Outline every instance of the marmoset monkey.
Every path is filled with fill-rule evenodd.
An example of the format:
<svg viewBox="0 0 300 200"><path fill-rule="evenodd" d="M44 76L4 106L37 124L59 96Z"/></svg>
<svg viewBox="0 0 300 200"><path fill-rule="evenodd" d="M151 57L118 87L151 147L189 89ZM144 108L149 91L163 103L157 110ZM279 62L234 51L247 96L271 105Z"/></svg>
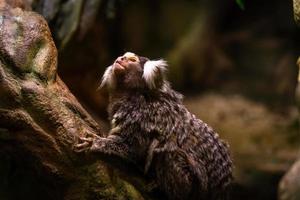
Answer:
<svg viewBox="0 0 300 200"><path fill-rule="evenodd" d="M211 199L226 199L226 194L232 179L232 163L227 146L209 126L189 112L182 102L182 96L171 88L165 77L165 73L167 69L167 63L163 60L153 60L128 52L122 56L118 57L113 64L106 69L100 87L107 87L110 94L110 102L108 110L112 128L107 138L95 138L90 144L84 143L78 145L79 148L87 148L91 152L101 152L107 154L119 156L130 161L144 169L145 173L151 171L154 175L159 188L164 192L170 200Z"/></svg>

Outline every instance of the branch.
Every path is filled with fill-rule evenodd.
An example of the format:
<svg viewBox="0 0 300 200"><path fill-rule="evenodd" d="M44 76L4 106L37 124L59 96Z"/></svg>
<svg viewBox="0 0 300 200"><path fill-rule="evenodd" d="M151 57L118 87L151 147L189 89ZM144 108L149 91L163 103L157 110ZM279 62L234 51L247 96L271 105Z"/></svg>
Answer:
<svg viewBox="0 0 300 200"><path fill-rule="evenodd" d="M114 158L104 155L100 158L108 164L120 170L114 176L118 186L115 187L116 182L108 179L111 170L102 162L95 161L99 158L87 157L83 154L78 154L73 151L73 147L78 141L78 137L83 137L87 134L104 135L99 126L84 109L72 94L57 74L57 51L46 22L41 16L33 12L25 11L19 8L23 4L7 4L1 0L0 5L0 131L0 154L17 155L17 159L22 160L21 156L31 157L36 162L29 167L35 167L39 174L49 178L54 185L60 183L64 186L61 193L63 199L81 199L87 196L99 196L103 199L117 199L124 198L139 199L143 198L133 189L127 189L131 187L123 179L131 182L143 193L144 198L150 198L153 194L152 188L148 188L148 180L128 163L120 158ZM108 188L112 188L115 193L104 193ZM121 184L122 192L117 191ZM6 1L10 3L15 1Z"/></svg>

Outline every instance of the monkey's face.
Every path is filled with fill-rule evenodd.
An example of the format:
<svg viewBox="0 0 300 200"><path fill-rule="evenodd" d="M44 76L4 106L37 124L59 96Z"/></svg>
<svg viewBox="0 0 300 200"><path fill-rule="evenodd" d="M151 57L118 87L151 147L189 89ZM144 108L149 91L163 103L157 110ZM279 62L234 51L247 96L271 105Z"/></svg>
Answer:
<svg viewBox="0 0 300 200"><path fill-rule="evenodd" d="M116 74L124 74L127 72L134 71L139 72L137 71L141 71L140 60L138 56L133 53L129 52L127 52L122 56L118 57L113 64L113 69Z"/></svg>
<svg viewBox="0 0 300 200"><path fill-rule="evenodd" d="M123 56L118 57L111 66L108 67L103 76L101 85L100 87L106 86L112 89L124 89L122 90L131 89L157 89L162 86L164 79L164 74L166 70L166 65L167 67L166 61L162 60L151 61L148 58L142 57L130 52L126 52Z"/></svg>

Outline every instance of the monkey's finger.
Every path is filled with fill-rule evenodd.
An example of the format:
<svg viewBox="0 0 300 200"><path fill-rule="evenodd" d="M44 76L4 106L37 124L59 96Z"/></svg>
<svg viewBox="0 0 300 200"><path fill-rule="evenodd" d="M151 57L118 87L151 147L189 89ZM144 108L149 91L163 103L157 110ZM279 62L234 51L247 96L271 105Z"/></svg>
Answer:
<svg viewBox="0 0 300 200"><path fill-rule="evenodd" d="M86 147L91 143L87 142L83 142L85 143L81 143L74 146L77 148L82 148Z"/></svg>
<svg viewBox="0 0 300 200"><path fill-rule="evenodd" d="M101 137L96 134L91 132L87 132L85 137L88 138L98 138Z"/></svg>
<svg viewBox="0 0 300 200"><path fill-rule="evenodd" d="M94 141L94 138L90 138L82 137L79 139L84 142L89 142L90 143Z"/></svg>
<svg viewBox="0 0 300 200"><path fill-rule="evenodd" d="M90 148L91 144L92 143L87 142L83 142L85 143L78 144L74 146L74 151L77 152L81 152L86 151Z"/></svg>
<svg viewBox="0 0 300 200"><path fill-rule="evenodd" d="M94 138L82 137L78 137L78 143L88 142L91 143L94 141Z"/></svg>
<svg viewBox="0 0 300 200"><path fill-rule="evenodd" d="M77 153L80 153L86 151L85 149L81 149L76 148L72 149Z"/></svg>

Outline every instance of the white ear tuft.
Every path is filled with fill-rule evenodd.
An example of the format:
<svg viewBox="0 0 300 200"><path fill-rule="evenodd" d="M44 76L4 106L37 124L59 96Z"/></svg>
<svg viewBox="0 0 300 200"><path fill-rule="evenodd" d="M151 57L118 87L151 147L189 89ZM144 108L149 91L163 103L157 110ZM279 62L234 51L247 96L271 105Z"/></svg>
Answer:
<svg viewBox="0 0 300 200"><path fill-rule="evenodd" d="M113 66L109 66L104 73L100 86L97 88L99 89L103 88L106 84L108 88L110 88L114 87L115 83L113 71Z"/></svg>
<svg viewBox="0 0 300 200"><path fill-rule="evenodd" d="M167 64L167 62L166 61L161 59L162 60L151 60L147 61L144 65L144 68L143 77L150 89L152 89L156 87L156 83L159 78L163 78L163 75L166 70Z"/></svg>

